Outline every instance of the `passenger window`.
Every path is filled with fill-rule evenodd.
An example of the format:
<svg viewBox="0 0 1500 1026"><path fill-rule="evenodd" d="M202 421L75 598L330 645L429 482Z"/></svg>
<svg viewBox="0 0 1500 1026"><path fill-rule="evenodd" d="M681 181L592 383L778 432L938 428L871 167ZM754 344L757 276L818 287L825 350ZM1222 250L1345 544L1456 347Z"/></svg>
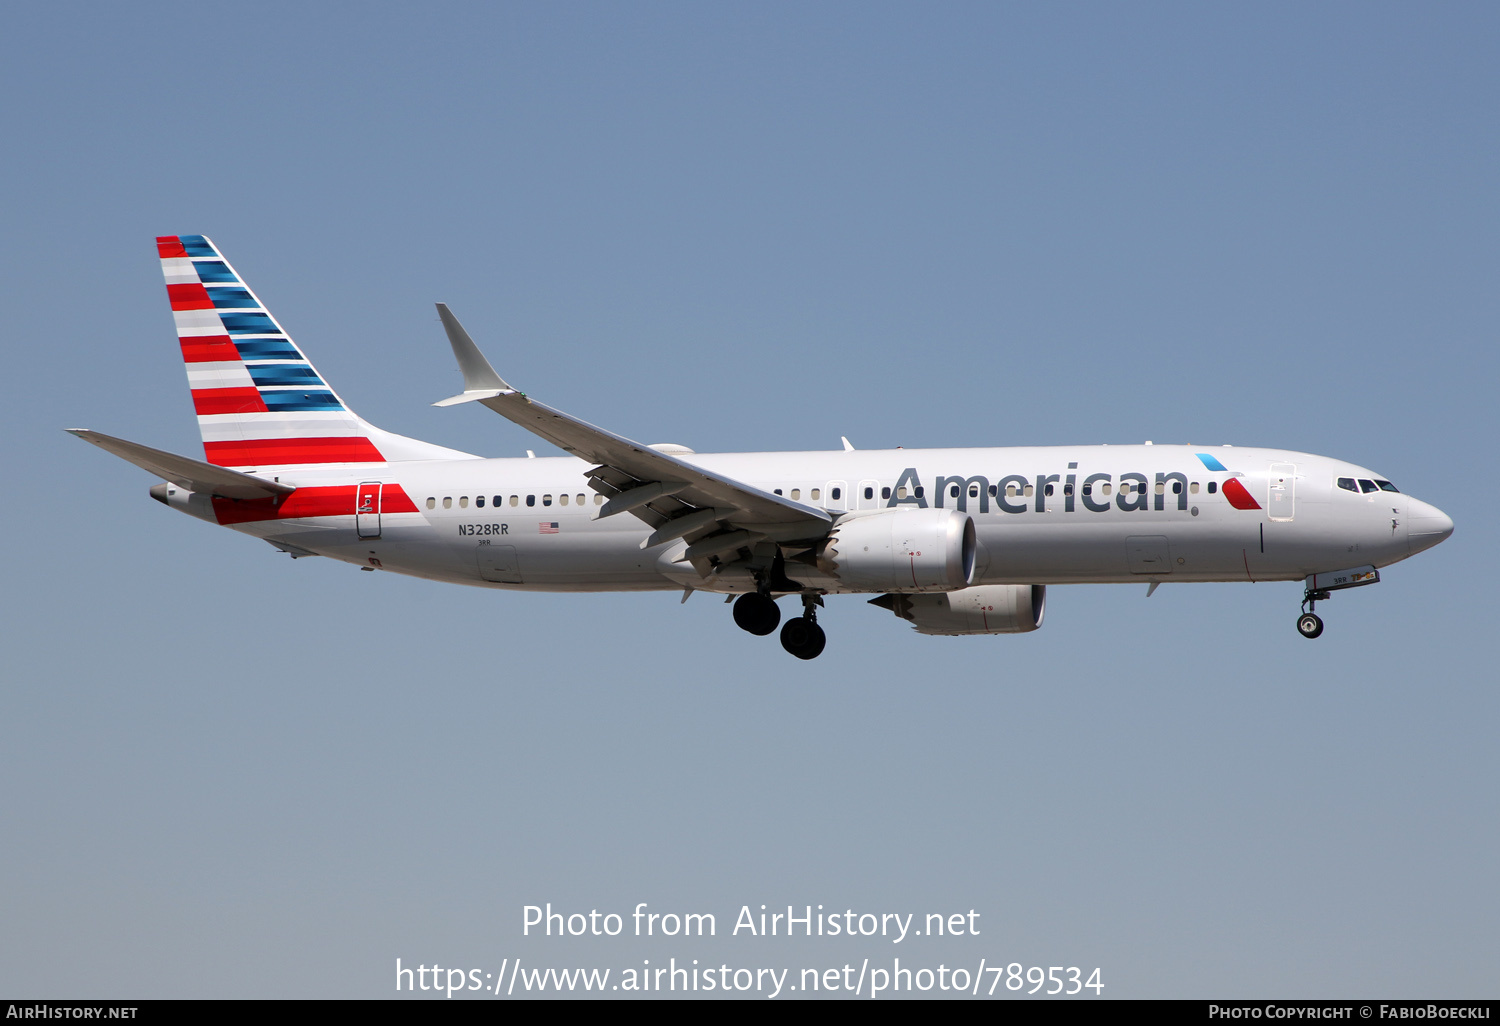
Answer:
<svg viewBox="0 0 1500 1026"><path fill-rule="evenodd" d="M1357 493L1358 489L1354 478L1337 478L1337 486L1341 489Z"/></svg>
<svg viewBox="0 0 1500 1026"><path fill-rule="evenodd" d="M534 507L536 503L536 497L533 493L526 496L526 505L529 507Z"/></svg>
<svg viewBox="0 0 1500 1026"><path fill-rule="evenodd" d="M1367 493L1373 492L1379 490L1372 480L1364 479L1359 479L1359 483L1361 487L1362 492Z"/></svg>
<svg viewBox="0 0 1500 1026"><path fill-rule="evenodd" d="M511 507L517 507L519 503L519 495L511 495L509 498L509 503Z"/></svg>
<svg viewBox="0 0 1500 1026"><path fill-rule="evenodd" d="M452 506L452 497L443 497L443 509L450 509Z"/></svg>
<svg viewBox="0 0 1500 1026"><path fill-rule="evenodd" d="M950 488L950 498L957 498L960 493L959 486L953 484Z"/></svg>
<svg viewBox="0 0 1500 1026"><path fill-rule="evenodd" d="M1217 482L1211 481L1207 483L1207 490L1209 494L1215 494L1217 491Z"/></svg>
<svg viewBox="0 0 1500 1026"><path fill-rule="evenodd" d="M1050 483L1045 486L1044 494L1049 497L1053 496L1054 492L1054 485Z"/></svg>
<svg viewBox="0 0 1500 1026"><path fill-rule="evenodd" d="M497 508L501 507L504 496L500 495L493 496L493 506Z"/></svg>
<svg viewBox="0 0 1500 1026"><path fill-rule="evenodd" d="M889 486L886 486L881 488L881 499L890 499L891 495L891 490Z"/></svg>
<svg viewBox="0 0 1500 1026"><path fill-rule="evenodd" d="M901 486L897 488L897 495L898 499L906 499L908 496L908 490L906 486Z"/></svg>
<svg viewBox="0 0 1500 1026"><path fill-rule="evenodd" d="M476 496L475 501L476 507L483 508L485 505L485 496Z"/></svg>
<svg viewBox="0 0 1500 1026"><path fill-rule="evenodd" d="M565 506L569 504L569 495L565 493L560 495L559 499L560 505Z"/></svg>
<svg viewBox="0 0 1500 1026"><path fill-rule="evenodd" d="M1165 493L1165 483L1159 480L1155 485L1155 494L1162 495Z"/></svg>
<svg viewBox="0 0 1500 1026"><path fill-rule="evenodd" d="M1009 498L1013 498L1017 496L1017 486L1013 484L1008 484L1006 487L1006 496Z"/></svg>
<svg viewBox="0 0 1500 1026"><path fill-rule="evenodd" d="M1199 482L1192 482L1189 487L1189 490L1191 494L1195 495L1199 493Z"/></svg>
<svg viewBox="0 0 1500 1026"><path fill-rule="evenodd" d="M979 485L971 485L969 491L969 497L973 498L977 498L979 494ZM1049 489L1049 495L1050 493L1050 487Z"/></svg>
<svg viewBox="0 0 1500 1026"><path fill-rule="evenodd" d="M1178 481L1173 481L1173 494L1177 495L1181 495L1183 490L1182 482Z"/></svg>
<svg viewBox="0 0 1500 1026"><path fill-rule="evenodd" d="M821 490L818 488L812 488L810 491L810 496L812 500L819 500L821 497Z"/></svg>
<svg viewBox="0 0 1500 1026"><path fill-rule="evenodd" d="M1400 491L1391 482L1383 480L1376 479L1376 483L1382 491L1397 493Z"/></svg>
<svg viewBox="0 0 1500 1026"><path fill-rule="evenodd" d="M783 490L779 488L774 489L774 494L779 496L783 495Z"/></svg>
<svg viewBox="0 0 1500 1026"><path fill-rule="evenodd" d="M434 509L436 505L436 501L435 497L428 497L426 501L426 508L430 509Z"/></svg>
<svg viewBox="0 0 1500 1026"><path fill-rule="evenodd" d="M542 506L552 506L553 497L551 494L544 494L542 498Z"/></svg>
<svg viewBox="0 0 1500 1026"><path fill-rule="evenodd" d="M1024 489L1024 497L1032 497L1034 494L1034 486L1030 485L1026 485Z"/></svg>
<svg viewBox="0 0 1500 1026"><path fill-rule="evenodd" d="M1085 483L1082 489L1082 494L1086 496L1092 496L1092 484Z"/></svg>
<svg viewBox="0 0 1500 1026"><path fill-rule="evenodd" d="M594 497L594 504L597 506L603 504L604 500L604 495L596 493Z"/></svg>
<svg viewBox="0 0 1500 1026"><path fill-rule="evenodd" d="M914 487L914 491L915 497L919 499L924 498L924 487L920 485Z"/></svg>
<svg viewBox="0 0 1500 1026"><path fill-rule="evenodd" d="M868 486L863 489L863 496L866 500L873 499L874 495L874 491L873 487L868 487Z"/></svg>
<svg viewBox="0 0 1500 1026"><path fill-rule="evenodd" d="M469 496L462 496L459 500L459 504L460 508L467 508L469 503Z"/></svg>
<svg viewBox="0 0 1500 1026"><path fill-rule="evenodd" d="M830 496L831 500L839 500L841 497L841 488L836 487L831 489Z"/></svg>
<svg viewBox="0 0 1500 1026"><path fill-rule="evenodd" d="M792 488L791 491L791 498L795 500L800 500L801 494L801 490L798 488Z"/></svg>
<svg viewBox="0 0 1500 1026"><path fill-rule="evenodd" d="M1074 485L1070 483L1064 485L1064 496L1072 496L1074 493Z"/></svg>
<svg viewBox="0 0 1500 1026"><path fill-rule="evenodd" d="M1108 482L1104 482L1101 487L1101 491L1103 495L1110 495L1112 490L1112 485Z"/></svg>

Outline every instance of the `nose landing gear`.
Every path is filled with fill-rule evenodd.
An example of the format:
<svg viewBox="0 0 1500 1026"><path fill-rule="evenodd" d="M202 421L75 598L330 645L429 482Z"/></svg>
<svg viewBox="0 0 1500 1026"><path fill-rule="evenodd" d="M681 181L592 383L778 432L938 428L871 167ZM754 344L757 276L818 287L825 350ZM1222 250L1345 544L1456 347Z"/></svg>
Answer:
<svg viewBox="0 0 1500 1026"><path fill-rule="evenodd" d="M1322 634L1324 626L1322 619L1314 613L1316 602L1329 599L1332 591L1364 586L1380 582L1379 574L1373 564L1350 569L1309 575L1305 580L1305 589L1301 612L1297 621L1297 628L1300 634L1309 639L1315 639Z"/></svg>
<svg viewBox="0 0 1500 1026"><path fill-rule="evenodd" d="M1326 590L1317 590L1309 587L1305 592L1302 604L1302 611L1297 620L1297 629L1302 636L1309 639L1315 639L1322 634L1324 627L1323 621L1314 611L1317 600L1327 600L1330 596L1330 592Z"/></svg>

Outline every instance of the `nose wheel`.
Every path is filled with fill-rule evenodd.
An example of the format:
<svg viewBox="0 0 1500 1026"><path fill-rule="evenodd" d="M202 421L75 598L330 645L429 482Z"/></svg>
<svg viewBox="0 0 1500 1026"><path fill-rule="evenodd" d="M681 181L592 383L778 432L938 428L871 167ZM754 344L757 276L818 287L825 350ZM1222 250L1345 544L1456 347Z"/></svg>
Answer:
<svg viewBox="0 0 1500 1026"><path fill-rule="evenodd" d="M1324 627L1322 619L1313 612L1304 612L1298 617L1297 628L1300 634L1309 639L1315 639L1322 634Z"/></svg>

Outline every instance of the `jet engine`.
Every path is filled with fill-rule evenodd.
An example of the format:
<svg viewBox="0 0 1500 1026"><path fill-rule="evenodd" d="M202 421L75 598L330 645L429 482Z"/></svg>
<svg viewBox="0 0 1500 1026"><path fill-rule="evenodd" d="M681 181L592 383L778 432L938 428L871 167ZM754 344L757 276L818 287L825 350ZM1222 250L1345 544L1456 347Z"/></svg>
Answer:
<svg viewBox="0 0 1500 1026"><path fill-rule="evenodd" d="M842 519L817 550L817 568L851 590L899 592L948 591L964 588L971 582L975 563L976 539L972 518L957 510L928 509L924 510L893 510Z"/></svg>
<svg viewBox="0 0 1500 1026"><path fill-rule="evenodd" d="M890 609L897 615L912 622L918 632L930 635L954 635L1024 633L1040 628L1044 617L1046 585L986 585L938 594L889 594L873 599L870 603Z"/></svg>

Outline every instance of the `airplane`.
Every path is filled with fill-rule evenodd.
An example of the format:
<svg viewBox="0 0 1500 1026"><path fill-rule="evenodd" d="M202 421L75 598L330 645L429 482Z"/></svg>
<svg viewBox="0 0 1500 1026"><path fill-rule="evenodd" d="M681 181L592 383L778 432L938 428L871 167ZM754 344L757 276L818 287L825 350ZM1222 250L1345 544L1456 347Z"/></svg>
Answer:
<svg viewBox="0 0 1500 1026"><path fill-rule="evenodd" d="M1149 596L1164 582L1302 581L1303 599L1296 629L1310 639L1324 632L1315 605L1338 591L1378 583L1381 569L1448 539L1454 522L1435 506L1402 493L1382 474L1346 462L1301 452L1222 445L1125 445L859 450L844 439L840 450L706 454L675 444L641 444L543 404L502 379L445 304L436 307L464 381L461 393L433 405L479 403L567 452L554 458L486 458L384 431L363 420L336 394L208 237L160 236L156 242L205 450L201 461L85 429L70 432L162 478L149 495L177 511L256 537L297 558L314 555L431 580L516 591L680 591L724 594L738 626L756 636L779 631L782 647L802 660L818 657L827 642L817 614L827 595L861 594L926 635L1009 634L1040 629L1051 583L1147 583ZM798 596L802 612L782 625L778 598Z"/></svg>

